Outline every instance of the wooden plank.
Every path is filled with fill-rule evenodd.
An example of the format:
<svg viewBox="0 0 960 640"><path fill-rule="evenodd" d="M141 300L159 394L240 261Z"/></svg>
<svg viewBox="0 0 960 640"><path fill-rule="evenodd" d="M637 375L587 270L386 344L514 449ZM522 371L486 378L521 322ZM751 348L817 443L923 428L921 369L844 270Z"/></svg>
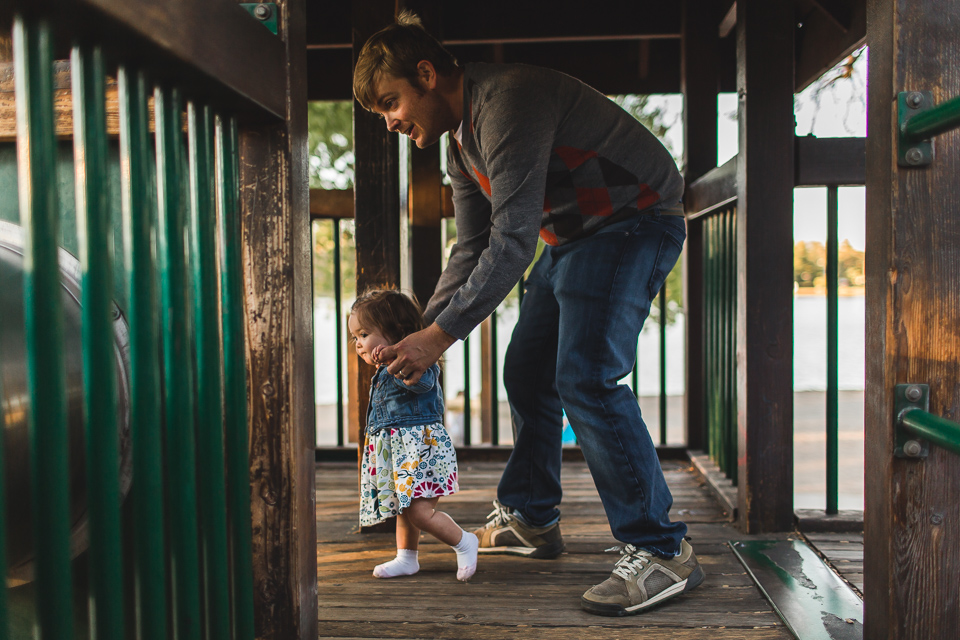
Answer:
<svg viewBox="0 0 960 640"><path fill-rule="evenodd" d="M739 154L736 176L738 201L737 218L738 301L737 322L738 470L738 522L743 530L752 533L790 530L793 525L793 328L792 324L794 135L793 116L793 36L795 28L792 5L751 0L737 0L738 92L742 96L739 111Z"/></svg>
<svg viewBox="0 0 960 640"><path fill-rule="evenodd" d="M865 42L866 28L867 4L866 0L818 0L821 3L838 7L831 13L826 12L822 7L813 5L808 11L799 14L795 22L803 26L796 29L796 76L795 91L800 92L818 79ZM837 21L838 14L847 24L846 28Z"/></svg>
<svg viewBox="0 0 960 640"><path fill-rule="evenodd" d="M685 195L685 207L688 218L696 217L722 203L726 203L737 197L738 157L734 156L720 167L710 170L687 187Z"/></svg>
<svg viewBox="0 0 960 640"><path fill-rule="evenodd" d="M354 193L352 188L339 190L331 189L322 189L312 188L309 193L310 213L312 219L352 219L354 215Z"/></svg>
<svg viewBox="0 0 960 640"><path fill-rule="evenodd" d="M687 186L716 166L717 152L717 124L716 109L719 78L717 63L718 36L716 27L718 19L718 3L706 0L685 0L682 6L681 86L684 97L684 175ZM704 387L703 356L703 236L700 224L689 224L683 260L685 327L686 378L684 424L687 446L693 449L704 449L705 419L703 408ZM689 202L685 193L684 202Z"/></svg>
<svg viewBox="0 0 960 640"><path fill-rule="evenodd" d="M930 412L957 420L960 403L960 332L960 215L960 134L956 131L936 138L936 158L930 166L918 169L897 167L896 102L899 91L931 90L936 104L960 94L960 43L955 36L955 25L960 18L960 2L931 0L878 0L870 2L868 102L870 134L867 140L866 237L867 247L866 284L865 457L864 565L866 618L864 638L954 638L960 625L955 583L960 567L960 468L957 456L933 446L930 457L915 460L894 458L894 386L901 383L930 384Z"/></svg>
<svg viewBox="0 0 960 640"><path fill-rule="evenodd" d="M865 138L816 138L809 135L795 138L795 186L848 185L860 185L865 183L866 169Z"/></svg>
<svg viewBox="0 0 960 640"><path fill-rule="evenodd" d="M303 151L307 136L305 98L301 77L305 66L303 0L283 0L278 3L286 64L282 68L285 124L246 125L240 131L240 177L248 375L249 385L250 453L253 530L255 621L257 637L271 640L316 638L316 530L314 526L315 501L313 448L315 444L314 430L311 260L307 162Z"/></svg>
<svg viewBox="0 0 960 640"><path fill-rule="evenodd" d="M412 290L423 308L433 294L442 269L442 253L441 226L443 222L443 189L439 145L434 145L426 149L420 149L411 143L410 149L409 188L408 192L409 248L408 258Z"/></svg>
<svg viewBox="0 0 960 640"><path fill-rule="evenodd" d="M353 116L355 163L354 197L355 209L356 272L356 288L358 295L369 289L380 288L399 288L401 282L399 142L397 134L388 132L379 116L367 111L354 101ZM387 0L378 0L364 3L353 3L353 54L355 60L367 39L382 28L393 22L395 3ZM355 384L351 385L356 390L357 418L358 466L364 439L370 384L376 369L353 354L357 361Z"/></svg>
<svg viewBox="0 0 960 640"><path fill-rule="evenodd" d="M234 2L223 0L196 2L192 0L166 0L160 8L154 0L50 0L45 3L49 13L66 33L73 37L84 36L102 43L106 53L114 59L145 67L152 79L174 82L183 89L187 97L236 112L250 112L281 119L286 116L286 60L284 43ZM15 4L31 7L31 0L18 0Z"/></svg>

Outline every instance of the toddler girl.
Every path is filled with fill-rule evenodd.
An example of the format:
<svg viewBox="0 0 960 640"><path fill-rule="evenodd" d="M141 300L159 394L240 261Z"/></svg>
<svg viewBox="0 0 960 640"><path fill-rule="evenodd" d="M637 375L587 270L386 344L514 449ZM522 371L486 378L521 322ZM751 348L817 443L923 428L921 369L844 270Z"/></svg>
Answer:
<svg viewBox="0 0 960 640"><path fill-rule="evenodd" d="M439 380L439 367L434 363L413 385L389 374L379 359L380 350L425 327L421 311L415 301L400 292L392 290L373 290L361 295L352 306L348 327L358 354L367 364L380 365L372 379L361 473L360 525L369 526L396 515L397 558L374 568L374 577L385 578L416 574L419 570L418 551L420 531L425 531L456 550L459 580L467 581L476 571L478 541L475 534L462 530L448 514L434 510L440 496L455 494L458 490L456 452L442 422L444 409Z"/></svg>

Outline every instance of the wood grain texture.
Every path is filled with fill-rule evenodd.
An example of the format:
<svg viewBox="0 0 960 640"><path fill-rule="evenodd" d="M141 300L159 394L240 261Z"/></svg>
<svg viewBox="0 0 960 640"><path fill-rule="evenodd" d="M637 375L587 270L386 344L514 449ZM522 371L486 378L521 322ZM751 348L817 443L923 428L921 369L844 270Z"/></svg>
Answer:
<svg viewBox="0 0 960 640"><path fill-rule="evenodd" d="M960 94L960 43L955 36L960 19L960 2L873 0L868 5L869 70L867 164L866 351L868 355L865 385L865 525L864 549L865 638L955 638L960 621L955 582L960 570L960 458L933 446L926 460L894 459L894 386L903 383L930 384L930 412L957 421L960 417L960 211L960 131L937 136L934 164L918 169L896 166L897 92L929 89L937 104Z"/></svg>
<svg viewBox="0 0 960 640"><path fill-rule="evenodd" d="M738 262L737 357L739 522L742 529L752 533L789 530L793 524L792 490L793 372L793 325L792 321L794 136L793 110L794 20L792 4L749 0L737 0L737 20L739 119L739 153L737 169L737 256Z"/></svg>
<svg viewBox="0 0 960 640"><path fill-rule="evenodd" d="M372 578L371 569L395 555L395 541L390 534L356 534L358 498L349 483L355 470L351 463L324 463L317 465L317 495L319 602L319 630L322 637L357 638L579 639L648 638L787 639L791 637L726 543L740 537L687 462L664 461L664 473L674 498L672 517L684 520L707 579L700 587L642 615L617 619L592 616L580 611L579 598L587 588L607 578L618 555L603 550L615 545L589 471L584 462L564 462L561 529L568 549L555 560L533 560L509 556L481 555L478 573L467 585L456 581L454 553L428 535L420 537L420 572L412 577L388 581ZM440 500L439 507L468 530L483 523L495 494L504 463L470 462L460 464L460 493Z"/></svg>
<svg viewBox="0 0 960 640"><path fill-rule="evenodd" d="M287 61L285 77L285 124L245 125L240 131L240 171L249 394L251 481L253 529L255 623L258 638L276 640L316 638L316 588L313 450L315 444L313 392L312 301L306 138L306 97L303 89L304 61L303 0L285 0L279 3L281 36Z"/></svg>

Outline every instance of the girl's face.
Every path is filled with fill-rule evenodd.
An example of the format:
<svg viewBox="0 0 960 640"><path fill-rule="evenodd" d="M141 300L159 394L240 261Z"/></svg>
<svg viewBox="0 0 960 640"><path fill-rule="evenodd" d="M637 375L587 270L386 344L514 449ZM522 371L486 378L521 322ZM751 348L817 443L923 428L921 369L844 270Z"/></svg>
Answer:
<svg viewBox="0 0 960 640"><path fill-rule="evenodd" d="M355 315L351 314L348 321L348 329L355 343L355 347L358 354L367 364L374 365L380 364L374 360L373 355L375 349L380 346L389 346L392 344L383 336L378 333L366 330L361 326Z"/></svg>

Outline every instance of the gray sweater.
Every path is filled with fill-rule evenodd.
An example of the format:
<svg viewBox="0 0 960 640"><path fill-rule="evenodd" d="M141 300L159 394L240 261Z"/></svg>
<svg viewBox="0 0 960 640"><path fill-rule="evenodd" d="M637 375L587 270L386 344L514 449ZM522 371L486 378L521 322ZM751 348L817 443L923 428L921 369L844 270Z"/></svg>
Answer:
<svg viewBox="0 0 960 640"><path fill-rule="evenodd" d="M600 228L658 204L667 214L682 214L683 180L669 152L644 126L605 96L570 76L551 70L525 65L467 64L463 75L463 124L460 144L450 135L448 150L448 171L453 187L457 242L424 313L429 323L434 321L447 333L462 340L493 311L513 288L535 255L538 236L554 247L586 237Z"/></svg>

